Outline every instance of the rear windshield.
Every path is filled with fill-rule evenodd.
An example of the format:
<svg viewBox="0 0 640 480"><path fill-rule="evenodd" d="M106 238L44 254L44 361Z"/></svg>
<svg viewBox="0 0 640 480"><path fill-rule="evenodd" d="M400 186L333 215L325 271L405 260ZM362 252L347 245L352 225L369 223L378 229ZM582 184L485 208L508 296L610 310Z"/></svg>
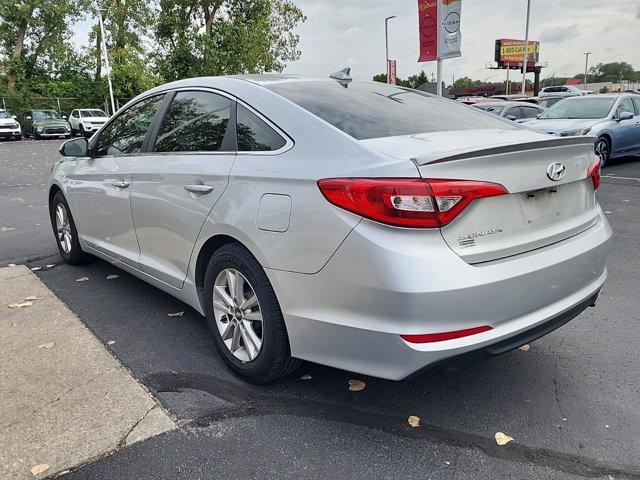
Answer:
<svg viewBox="0 0 640 480"><path fill-rule="evenodd" d="M475 104L474 107L477 108L493 113L498 115L501 114L505 107L506 106L500 106L488 104Z"/></svg>
<svg viewBox="0 0 640 480"><path fill-rule="evenodd" d="M517 129L517 127L461 104L421 92L376 82L352 82L345 87L336 81L305 81L301 82L285 82L266 85L267 88L298 105L358 140L452 130L485 129Z"/></svg>

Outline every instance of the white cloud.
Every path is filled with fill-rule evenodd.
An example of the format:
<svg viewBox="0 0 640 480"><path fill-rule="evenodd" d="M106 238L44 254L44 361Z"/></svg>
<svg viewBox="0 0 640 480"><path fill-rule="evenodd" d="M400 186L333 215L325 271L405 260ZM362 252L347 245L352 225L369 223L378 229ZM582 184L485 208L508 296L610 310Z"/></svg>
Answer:
<svg viewBox="0 0 640 480"><path fill-rule="evenodd" d="M309 18L300 28L302 58L288 66L286 72L323 77L340 68L351 66L354 77L367 79L385 70L384 51L384 17L397 14L389 23L390 57L398 60L398 72L401 77L407 77L423 69L428 73L435 72L435 62L418 64L417 1L359 0L293 0ZM599 0L532 0L530 38L541 41L541 62L547 62L549 66L543 72L543 76L576 74L584 70L584 51L591 51L590 64L616 61L628 61L640 70L640 27L638 23L637 0L616 0L615 5ZM485 78L492 75L505 76L505 72L487 71L484 63L493 61L495 38L524 38L526 0L462 0L462 58L444 61L445 81L465 75L475 78Z"/></svg>

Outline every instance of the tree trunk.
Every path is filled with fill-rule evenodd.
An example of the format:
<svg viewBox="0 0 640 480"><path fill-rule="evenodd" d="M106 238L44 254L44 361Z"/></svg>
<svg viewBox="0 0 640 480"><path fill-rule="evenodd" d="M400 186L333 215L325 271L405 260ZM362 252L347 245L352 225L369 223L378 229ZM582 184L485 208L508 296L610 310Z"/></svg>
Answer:
<svg viewBox="0 0 640 480"><path fill-rule="evenodd" d="M28 21L25 19L21 21L18 27L18 33L15 45L12 54L12 60L18 60L21 58L25 39L28 26ZM16 84L16 80L14 75L10 71L7 75L7 88L10 92L15 90Z"/></svg>

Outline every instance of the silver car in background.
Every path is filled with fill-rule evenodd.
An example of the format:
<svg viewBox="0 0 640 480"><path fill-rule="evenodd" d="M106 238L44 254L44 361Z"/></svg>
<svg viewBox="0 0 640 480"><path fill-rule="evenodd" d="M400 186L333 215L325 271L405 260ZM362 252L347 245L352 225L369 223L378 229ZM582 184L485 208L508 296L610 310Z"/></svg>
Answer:
<svg viewBox="0 0 640 480"><path fill-rule="evenodd" d="M553 105L537 118L522 123L539 131L563 137L588 135L595 138L595 152L601 158L603 166L609 159L622 156L640 154L640 95L626 94L611 94L565 99Z"/></svg>
<svg viewBox="0 0 640 480"><path fill-rule="evenodd" d="M593 154L593 139L552 137L433 95L380 83L334 80L310 80L289 76L256 76L189 79L157 87L128 102L91 140L73 139L61 147L62 158L53 169L49 186L51 220L62 258L73 265L96 255L180 299L205 315L220 355L236 373L253 382L269 382L293 371L302 359L387 379L402 379L425 368L455 366L506 352L548 333L594 304L605 280L610 227L594 195L599 183L599 159Z"/></svg>
<svg viewBox="0 0 640 480"><path fill-rule="evenodd" d="M534 104L518 101L489 101L491 102L477 103L472 105L473 108L477 108L515 122L521 123L534 118L544 112L544 108Z"/></svg>

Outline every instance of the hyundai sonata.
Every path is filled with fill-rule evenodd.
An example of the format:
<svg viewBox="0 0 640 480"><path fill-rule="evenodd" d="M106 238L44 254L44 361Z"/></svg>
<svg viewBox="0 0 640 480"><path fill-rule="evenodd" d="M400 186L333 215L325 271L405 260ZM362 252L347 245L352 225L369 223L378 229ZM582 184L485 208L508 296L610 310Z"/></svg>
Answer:
<svg viewBox="0 0 640 480"><path fill-rule="evenodd" d="M508 351L550 332L594 304L606 277L607 244L612 232L594 195L599 183L599 159L593 154L593 139L549 137L492 115L425 93L379 83L352 81L345 73L337 79L311 80L279 75L187 79L155 88L130 101L90 139L72 139L61 147L62 158L53 169L49 189L51 219L60 253L67 263L79 264L91 255L103 258L187 303L206 317L217 349L231 369L252 382L267 382L290 373L302 359L387 379L402 379L425 368L466 363Z"/></svg>

